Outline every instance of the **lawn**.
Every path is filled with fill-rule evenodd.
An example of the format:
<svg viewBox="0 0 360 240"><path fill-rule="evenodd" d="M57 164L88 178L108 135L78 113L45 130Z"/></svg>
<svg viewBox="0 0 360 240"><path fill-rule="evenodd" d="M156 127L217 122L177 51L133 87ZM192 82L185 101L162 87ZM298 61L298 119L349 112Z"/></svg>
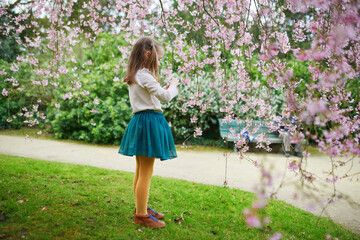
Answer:
<svg viewBox="0 0 360 240"><path fill-rule="evenodd" d="M152 180L149 203L151 207L165 214L166 229L152 230L132 223L134 208L132 185L133 173L104 169L81 165L52 162L13 156L0 155L0 239L183 239L267 239L276 232L281 232L283 239L326 239L326 235L330 234L339 239L360 239L360 236L353 233L325 218L321 218L278 200L272 200L265 210L271 221L265 231L248 227L244 221L243 209L250 206L255 197L254 194L240 190L154 176Z"/></svg>

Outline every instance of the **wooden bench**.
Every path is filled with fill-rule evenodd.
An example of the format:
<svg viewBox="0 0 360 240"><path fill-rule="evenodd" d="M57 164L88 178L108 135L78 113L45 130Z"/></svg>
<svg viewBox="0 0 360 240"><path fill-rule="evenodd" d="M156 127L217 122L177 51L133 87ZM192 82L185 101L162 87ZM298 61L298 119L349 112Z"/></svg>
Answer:
<svg viewBox="0 0 360 240"><path fill-rule="evenodd" d="M282 139L280 137L278 132L269 132L269 128L267 127L266 126L265 121L259 120L254 120L253 122L253 126L248 129L250 130L254 127L255 127L259 126L259 130L256 133L250 134L247 132L242 131L245 127L245 122L242 120L238 120L234 119L229 122L225 122L222 124L223 119L219 118L218 120L219 124L219 128L221 137L225 139L227 141L234 141L234 142L238 140L238 137L235 135L239 135L246 138L251 142L257 142L256 138L259 134L266 133L265 136L271 143L282 143ZM236 152L236 145L234 145L234 149ZM233 132L230 130L233 129Z"/></svg>

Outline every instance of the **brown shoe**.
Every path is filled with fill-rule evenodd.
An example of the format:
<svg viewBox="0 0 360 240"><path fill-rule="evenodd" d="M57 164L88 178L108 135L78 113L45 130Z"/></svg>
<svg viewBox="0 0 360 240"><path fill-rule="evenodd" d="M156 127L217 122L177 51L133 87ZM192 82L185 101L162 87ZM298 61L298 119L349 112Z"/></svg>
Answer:
<svg viewBox="0 0 360 240"><path fill-rule="evenodd" d="M160 213L157 212L149 207L147 209L148 214L149 214L156 218L157 219L162 219L164 218L164 214Z"/></svg>
<svg viewBox="0 0 360 240"><path fill-rule="evenodd" d="M144 215L140 215L134 214L134 222L135 224L139 224L143 226L149 227L153 229L164 228L165 226L165 222L159 220L148 214Z"/></svg>
<svg viewBox="0 0 360 240"><path fill-rule="evenodd" d="M150 216L151 215L157 219L162 219L164 218L164 214L160 213L157 212L149 207L147 208L147 212ZM136 212L136 207L134 212L135 214Z"/></svg>

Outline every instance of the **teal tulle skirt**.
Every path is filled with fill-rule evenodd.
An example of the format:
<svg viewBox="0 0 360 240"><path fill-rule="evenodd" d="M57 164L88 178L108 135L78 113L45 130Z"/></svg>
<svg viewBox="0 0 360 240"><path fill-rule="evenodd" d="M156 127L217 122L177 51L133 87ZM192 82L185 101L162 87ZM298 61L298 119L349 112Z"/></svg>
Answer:
<svg viewBox="0 0 360 240"><path fill-rule="evenodd" d="M160 158L161 161L178 157L177 156L173 137L168 123L161 112L146 110L147 111L136 112L126 129L120 145L119 153L128 156L146 156L156 158Z"/></svg>

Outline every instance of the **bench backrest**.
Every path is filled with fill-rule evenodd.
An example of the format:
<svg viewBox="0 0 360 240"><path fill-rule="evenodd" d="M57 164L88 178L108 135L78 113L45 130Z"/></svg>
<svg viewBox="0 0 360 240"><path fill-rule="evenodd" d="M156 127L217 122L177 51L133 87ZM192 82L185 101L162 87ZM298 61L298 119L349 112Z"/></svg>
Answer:
<svg viewBox="0 0 360 240"><path fill-rule="evenodd" d="M243 130L245 127L245 121L241 120L238 120L234 119L229 122L225 122L221 124L222 120L220 117L218 120L219 124L219 128L221 137L231 141L233 141L237 140L237 137L233 134L231 133L230 129L232 128L234 129L236 134L240 134L243 135ZM279 137L277 132L269 132L269 128L266 126L265 121L259 120L254 120L253 122L253 126L248 128L251 130L255 127L260 126L257 132L251 134L251 138L255 140L256 141L255 139L258 135L262 133L266 133L266 137L268 138L270 142L281 142L281 140Z"/></svg>

